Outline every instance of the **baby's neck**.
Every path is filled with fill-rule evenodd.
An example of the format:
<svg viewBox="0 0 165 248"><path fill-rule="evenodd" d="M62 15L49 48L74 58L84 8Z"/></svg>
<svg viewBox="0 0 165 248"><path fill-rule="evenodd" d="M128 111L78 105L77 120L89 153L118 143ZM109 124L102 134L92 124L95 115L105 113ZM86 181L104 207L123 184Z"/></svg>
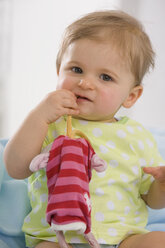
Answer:
<svg viewBox="0 0 165 248"><path fill-rule="evenodd" d="M92 121L106 123L113 123L118 121L119 120L115 117L114 117L110 119L107 119L103 120L105 119L101 120L93 120L82 118L77 116L73 116L73 118L86 121Z"/></svg>
<svg viewBox="0 0 165 248"><path fill-rule="evenodd" d="M111 123L119 121L118 120L118 119L114 117L113 119L101 120L97 122L100 122Z"/></svg>

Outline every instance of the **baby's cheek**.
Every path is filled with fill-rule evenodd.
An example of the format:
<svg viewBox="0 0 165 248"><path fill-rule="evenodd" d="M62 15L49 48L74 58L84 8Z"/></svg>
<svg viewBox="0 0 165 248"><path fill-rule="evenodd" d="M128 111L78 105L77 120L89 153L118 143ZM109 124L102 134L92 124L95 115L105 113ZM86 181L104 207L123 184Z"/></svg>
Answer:
<svg viewBox="0 0 165 248"><path fill-rule="evenodd" d="M121 104L121 98L120 100L121 96L115 92L111 92L105 91L107 92L102 92L100 96L100 100L101 106L99 107L103 109L101 110L106 113L108 112L109 113L114 113L120 108Z"/></svg>
<svg viewBox="0 0 165 248"><path fill-rule="evenodd" d="M111 92L106 91L102 91L100 95L100 102L102 102L105 107L108 106L106 107L110 106L108 107L113 106L111 107L115 106L116 102L115 94Z"/></svg>
<svg viewBox="0 0 165 248"><path fill-rule="evenodd" d="M72 80L69 78L59 78L57 85L57 89L64 89L71 90L72 86Z"/></svg>

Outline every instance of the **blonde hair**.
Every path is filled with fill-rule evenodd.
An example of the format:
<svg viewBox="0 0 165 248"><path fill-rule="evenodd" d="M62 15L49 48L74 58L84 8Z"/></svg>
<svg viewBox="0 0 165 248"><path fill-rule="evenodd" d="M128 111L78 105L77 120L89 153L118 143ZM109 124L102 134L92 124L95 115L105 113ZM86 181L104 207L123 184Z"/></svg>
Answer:
<svg viewBox="0 0 165 248"><path fill-rule="evenodd" d="M109 10L107 11L101 11L90 13L77 20L67 27L64 33L62 42L57 57L56 63L57 71L59 71L62 59L65 52L69 45L77 40L85 38L90 39L101 41L108 40L114 47L118 49L120 55L125 62L124 63L129 66L131 72L134 76L135 82L133 82L137 85L141 84L143 78L145 74L149 71L150 67L154 67L154 52L150 40L148 36L145 32L140 22L131 16L121 11Z"/></svg>

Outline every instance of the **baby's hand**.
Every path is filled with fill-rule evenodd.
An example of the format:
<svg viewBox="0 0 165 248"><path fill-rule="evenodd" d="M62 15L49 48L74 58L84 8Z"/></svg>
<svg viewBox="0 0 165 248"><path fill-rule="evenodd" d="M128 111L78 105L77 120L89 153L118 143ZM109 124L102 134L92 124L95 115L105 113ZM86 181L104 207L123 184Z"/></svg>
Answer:
<svg viewBox="0 0 165 248"><path fill-rule="evenodd" d="M160 166L156 167L144 167L143 170L145 173L150 174L155 178L155 181L156 179L159 183L164 184L165 184L165 166Z"/></svg>
<svg viewBox="0 0 165 248"><path fill-rule="evenodd" d="M70 91L69 90L61 89L62 90L57 90L52 92L48 94L44 100L36 107L35 111L37 111L39 118L40 118L45 122L48 124L49 124L55 121L59 118L64 115L75 115L79 114L78 106L76 100L77 99L75 95Z"/></svg>

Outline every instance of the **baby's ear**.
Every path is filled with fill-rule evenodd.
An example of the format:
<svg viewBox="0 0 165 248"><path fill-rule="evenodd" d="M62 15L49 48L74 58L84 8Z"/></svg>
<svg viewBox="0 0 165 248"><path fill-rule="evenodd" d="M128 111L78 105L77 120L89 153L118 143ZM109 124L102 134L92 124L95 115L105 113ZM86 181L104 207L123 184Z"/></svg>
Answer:
<svg viewBox="0 0 165 248"><path fill-rule="evenodd" d="M133 106L134 104L142 94L143 90L143 86L141 85L137 85L139 86L134 86L136 87L132 88L128 96L124 102L123 102L122 106L126 108L129 108Z"/></svg>

